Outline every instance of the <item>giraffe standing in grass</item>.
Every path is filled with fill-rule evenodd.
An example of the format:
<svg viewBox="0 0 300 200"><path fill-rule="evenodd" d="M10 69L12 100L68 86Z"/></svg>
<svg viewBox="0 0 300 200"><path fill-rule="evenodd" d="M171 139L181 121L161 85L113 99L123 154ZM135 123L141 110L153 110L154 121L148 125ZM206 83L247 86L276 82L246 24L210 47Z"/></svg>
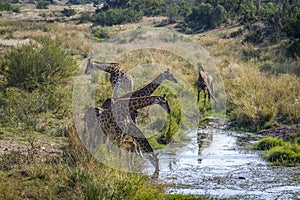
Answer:
<svg viewBox="0 0 300 200"><path fill-rule="evenodd" d="M124 89L126 91L132 91L133 89L133 81L131 76L121 69L120 65L117 63L107 63L101 62L91 61L91 59L88 59L88 63L85 72L85 74L89 74L92 69L97 68L104 71L108 73L110 73L110 82L113 88L113 98L114 98L118 97L118 93L120 88Z"/></svg>
<svg viewBox="0 0 300 200"><path fill-rule="evenodd" d="M208 100L210 103L210 98L212 97L216 103L216 100L213 93L213 81L212 77L205 72L203 66L200 64L198 64L198 75L197 88L198 92L197 97L197 102L199 105L201 91L205 92L204 93L204 106L205 106L207 97L208 95Z"/></svg>
<svg viewBox="0 0 300 200"><path fill-rule="evenodd" d="M134 139L147 155L145 157L149 159L152 164L155 168L154 176L157 176L159 172L159 168L157 154L154 153L153 149L144 135L141 131L133 122L130 115L130 111L139 109L153 104L157 104L161 106L170 114L170 110L167 99L163 96L146 96L148 97L127 98L114 100L112 99L111 107L107 109L97 108L89 108L85 114L85 120L88 130L93 130L95 135L102 134L106 135L109 140L120 140L126 135L128 135Z"/></svg>

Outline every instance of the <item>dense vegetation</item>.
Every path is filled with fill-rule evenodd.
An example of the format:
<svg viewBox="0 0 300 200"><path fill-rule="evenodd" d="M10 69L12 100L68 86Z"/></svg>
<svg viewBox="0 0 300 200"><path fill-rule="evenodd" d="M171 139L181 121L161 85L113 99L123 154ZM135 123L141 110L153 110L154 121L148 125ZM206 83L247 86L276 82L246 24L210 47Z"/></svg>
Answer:
<svg viewBox="0 0 300 200"><path fill-rule="evenodd" d="M71 56L69 52L62 48L60 43L48 38L38 38L35 42L31 42L20 47L14 48L7 52L1 65L1 69L3 77L1 98L2 102L1 107L6 114L2 118L1 122L4 127L9 124L10 127L17 127L23 129L32 129L30 130L44 129L40 127L39 118L46 115L51 116L68 116L70 105L67 103L70 102L71 94L70 88L64 86L71 80L70 78L75 74L77 67L75 60Z"/></svg>

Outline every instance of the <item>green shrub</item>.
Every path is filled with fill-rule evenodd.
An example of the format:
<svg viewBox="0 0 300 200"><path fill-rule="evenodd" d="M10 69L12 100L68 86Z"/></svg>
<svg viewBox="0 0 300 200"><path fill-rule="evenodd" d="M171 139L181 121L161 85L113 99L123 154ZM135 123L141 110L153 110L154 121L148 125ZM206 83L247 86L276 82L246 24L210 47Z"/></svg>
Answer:
<svg viewBox="0 0 300 200"><path fill-rule="evenodd" d="M69 79L74 75L77 68L75 61L67 50L63 49L60 43L49 38L40 38L35 42L31 41L29 44L25 44L19 47L12 48L5 57L6 61L3 65L5 78L6 78L8 87L15 87L26 90L30 92L38 88L42 88L46 90L50 87L55 87L59 85L66 84Z"/></svg>
<svg viewBox="0 0 300 200"><path fill-rule="evenodd" d="M296 140L294 143L288 142L286 142L281 139L274 138L270 137L268 137L258 141L257 143L253 145L254 148L258 150L262 150L266 151L263 157L268 161L275 165L295 165L300 163L300 147Z"/></svg>
<svg viewBox="0 0 300 200"><path fill-rule="evenodd" d="M230 33L229 36L230 38L234 38L238 37L243 34L243 30L244 29L240 28L239 29Z"/></svg>
<svg viewBox="0 0 300 200"><path fill-rule="evenodd" d="M69 118L71 107L71 90L67 88L60 87L52 88L47 92L40 90L36 90L29 92L16 88L11 87L4 90L4 94L0 98L1 106L4 111L3 116L1 116L1 125L5 126L14 127L27 130L32 130L42 132L46 132L50 134L59 135L63 135L65 123Z"/></svg>
<svg viewBox="0 0 300 200"><path fill-rule="evenodd" d="M0 2L0 11L9 11L13 10L13 6L12 8L11 4L3 2Z"/></svg>
<svg viewBox="0 0 300 200"><path fill-rule="evenodd" d="M91 21L91 16L90 12L82 12L80 18L80 23L85 23Z"/></svg>
<svg viewBox="0 0 300 200"><path fill-rule="evenodd" d="M108 39L110 37L110 33L108 29L108 28L100 26L93 26L92 28L91 26L91 31L92 33L95 38L95 39L100 40L98 39L103 40Z"/></svg>
<svg viewBox="0 0 300 200"><path fill-rule="evenodd" d="M68 8L70 9L64 8L64 10L60 12L65 16L68 17L72 16L76 14L76 11L74 9Z"/></svg>
<svg viewBox="0 0 300 200"><path fill-rule="evenodd" d="M244 40L245 42L249 42L255 44L259 44L263 42L264 40L264 32L262 28L256 25L252 25L249 30L248 34L246 35Z"/></svg>
<svg viewBox="0 0 300 200"><path fill-rule="evenodd" d="M271 162L276 165L295 165L298 163L300 163L300 149L298 145L294 144L286 144L288 145L274 147L268 151L264 158L270 162Z"/></svg>
<svg viewBox="0 0 300 200"><path fill-rule="evenodd" d="M227 12L226 11L222 5L213 6L209 3L202 3L198 6L193 8L193 10L184 20L187 25L194 31L202 31L220 26L226 19Z"/></svg>
<svg viewBox="0 0 300 200"><path fill-rule="evenodd" d="M255 149L260 150L268 150L274 147L279 146L284 146L285 144L285 142L281 139L279 139L271 137L267 137L265 138L264 138L258 141L254 146Z"/></svg>
<svg viewBox="0 0 300 200"><path fill-rule="evenodd" d="M39 0L36 6L37 9L48 9L49 3L48 1Z"/></svg>
<svg viewBox="0 0 300 200"><path fill-rule="evenodd" d="M93 17L93 21L94 25L110 26L120 24L135 22L139 21L142 17L142 13L139 12L131 9L109 9L106 11L104 11L96 13Z"/></svg>

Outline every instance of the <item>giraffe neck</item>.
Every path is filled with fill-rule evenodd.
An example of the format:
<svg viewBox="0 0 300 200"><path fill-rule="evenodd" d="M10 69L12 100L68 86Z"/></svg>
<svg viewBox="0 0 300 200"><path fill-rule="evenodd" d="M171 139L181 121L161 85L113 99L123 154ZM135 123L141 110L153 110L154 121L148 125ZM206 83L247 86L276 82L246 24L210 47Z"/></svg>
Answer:
<svg viewBox="0 0 300 200"><path fill-rule="evenodd" d="M158 76L151 82L145 86L133 92L127 94L121 97L122 98L131 98L144 96L148 96L152 94L159 86L163 81L165 79L163 75L161 74Z"/></svg>
<svg viewBox="0 0 300 200"><path fill-rule="evenodd" d="M95 62L90 63L92 64L92 66L99 69L109 73L117 73L121 70L120 69L117 63L107 63Z"/></svg>
<svg viewBox="0 0 300 200"><path fill-rule="evenodd" d="M131 98L119 99L114 102L114 105L116 105L122 109L128 109L131 111L137 110L151 105L155 103L157 103L157 99L161 97L159 96L148 96L146 97L141 97Z"/></svg>

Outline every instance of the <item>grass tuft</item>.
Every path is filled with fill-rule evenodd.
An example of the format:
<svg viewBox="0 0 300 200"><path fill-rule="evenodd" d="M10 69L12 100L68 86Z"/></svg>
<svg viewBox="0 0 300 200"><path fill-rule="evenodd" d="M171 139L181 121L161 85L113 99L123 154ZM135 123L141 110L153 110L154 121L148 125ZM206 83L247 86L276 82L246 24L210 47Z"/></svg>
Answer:
<svg viewBox="0 0 300 200"><path fill-rule="evenodd" d="M268 137L258 141L257 143L253 145L253 148L260 150L266 151L264 155L263 156L266 160L270 162L274 165L293 166L300 164L300 147L298 143L296 142L290 142L284 141L281 139L274 138L270 137Z"/></svg>
<svg viewBox="0 0 300 200"><path fill-rule="evenodd" d="M274 147L279 146L284 146L285 142L281 139L279 139L271 137L266 137L268 138L264 138L258 141L254 146L255 149L257 150L261 150L266 151L264 150L269 150Z"/></svg>

